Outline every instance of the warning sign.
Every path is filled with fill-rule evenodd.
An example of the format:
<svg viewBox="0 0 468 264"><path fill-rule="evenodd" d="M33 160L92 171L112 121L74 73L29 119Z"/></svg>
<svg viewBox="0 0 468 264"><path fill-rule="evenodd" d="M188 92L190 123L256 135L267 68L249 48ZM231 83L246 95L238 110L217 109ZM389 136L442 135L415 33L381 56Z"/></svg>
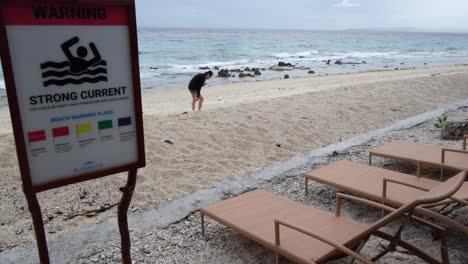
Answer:
<svg viewBox="0 0 468 264"><path fill-rule="evenodd" d="M143 166L144 158L140 92L137 60L136 39L132 39L129 24L129 15L126 7L112 6L98 7L75 5L9 3L2 7L2 14L6 43L2 43L2 47L8 46L8 50L2 50L2 61L6 63L6 75L10 70L11 76L6 76L8 95L18 107L20 123L21 131L15 128L15 133L23 143L18 146L23 146L24 157L33 188L48 189L48 184L53 183L58 186L66 184L76 177L84 180Z"/></svg>

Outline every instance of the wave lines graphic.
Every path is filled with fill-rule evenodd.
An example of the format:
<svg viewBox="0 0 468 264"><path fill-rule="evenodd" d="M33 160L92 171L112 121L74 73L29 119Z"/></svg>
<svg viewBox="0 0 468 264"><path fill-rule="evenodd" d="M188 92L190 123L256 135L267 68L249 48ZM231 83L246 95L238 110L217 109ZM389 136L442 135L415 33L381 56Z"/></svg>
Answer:
<svg viewBox="0 0 468 264"><path fill-rule="evenodd" d="M73 84L92 83L96 83L102 81L106 81L108 80L106 76L97 76L99 77L89 78L91 77L86 77L79 79L73 79L71 78L60 80L51 79L51 80L44 81L44 86L55 85L59 86L63 86L67 84Z"/></svg>
<svg viewBox="0 0 468 264"><path fill-rule="evenodd" d="M85 71L78 74L70 72L70 62L67 61L63 62L46 62L41 64L43 82L44 88L51 85L62 86L69 84L96 83L102 81L107 81L107 61L102 60L97 63L91 66Z"/></svg>
<svg viewBox="0 0 468 264"><path fill-rule="evenodd" d="M72 75L77 76L86 74L91 75L95 75L103 73L107 74L107 69L102 67L100 68L98 68L91 70L86 71L78 75L79 74L73 74L68 71L69 70L61 71L56 71L52 70L48 71L42 73L42 78L55 77L63 77Z"/></svg>
<svg viewBox="0 0 468 264"><path fill-rule="evenodd" d="M61 63L55 62L50 62L42 63L41 65L41 69L52 68L60 69L66 67L70 65L70 63L66 61L64 62L59 62Z"/></svg>

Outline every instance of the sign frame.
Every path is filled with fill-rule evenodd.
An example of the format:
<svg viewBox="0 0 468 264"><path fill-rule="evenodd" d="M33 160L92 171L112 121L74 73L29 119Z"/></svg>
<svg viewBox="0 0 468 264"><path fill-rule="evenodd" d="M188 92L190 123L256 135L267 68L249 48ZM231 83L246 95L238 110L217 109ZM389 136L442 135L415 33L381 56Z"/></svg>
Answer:
<svg viewBox="0 0 468 264"><path fill-rule="evenodd" d="M23 184L23 189L28 193L36 193L72 184L107 176L114 174L144 167L145 163L144 136L143 126L141 94L139 68L138 50L135 13L134 0L103 0L95 2L90 0L59 0L55 1L49 0L42 1L24 0L0 0L0 9L3 9L4 5L8 3L15 2L15 4L28 4L37 3L50 4L87 5L95 7L108 7L110 6L123 7L127 10L129 22L128 26L132 75L135 115L135 121L137 148L137 162L89 172L65 178L33 186L27 153L20 111L13 72L4 18L2 13L0 13L0 43L2 47L0 50L8 100L13 128L17 153Z"/></svg>
<svg viewBox="0 0 468 264"><path fill-rule="evenodd" d="M121 239L122 263L131 263L130 240L127 218L128 208L135 188L138 169L146 166L144 142L143 117L139 65L136 19L135 0L102 0L98 1L88 0L0 0L0 52L12 125L23 189L32 218L36 237L40 263L50 263L44 226L41 210L37 197L37 193L81 182L99 178L122 172L129 172L126 186L119 189L123 194L118 207L118 223ZM7 32L3 10L9 4L29 6L34 4L79 6L84 7L117 7L125 9L128 17L128 25L131 71L133 90L133 99L135 119L135 129L137 152L137 160L132 163L92 171L35 185L32 184L32 180L22 122L16 84L14 77Z"/></svg>

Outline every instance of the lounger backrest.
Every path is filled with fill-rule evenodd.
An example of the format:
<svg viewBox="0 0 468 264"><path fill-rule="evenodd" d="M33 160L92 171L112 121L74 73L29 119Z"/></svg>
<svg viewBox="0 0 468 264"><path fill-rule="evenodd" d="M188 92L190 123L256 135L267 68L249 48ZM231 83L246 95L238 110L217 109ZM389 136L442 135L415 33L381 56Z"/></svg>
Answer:
<svg viewBox="0 0 468 264"><path fill-rule="evenodd" d="M367 230L359 236L360 238L368 235L372 233L382 227L407 213L411 213L417 206L434 203L445 200L454 194L460 189L464 182L466 177L466 172L464 171L433 188L429 192L425 193L416 199L402 206L397 210L380 219L380 220L375 223Z"/></svg>
<svg viewBox="0 0 468 264"><path fill-rule="evenodd" d="M446 199L453 195L460 189L464 182L466 177L466 171L462 171L462 172L440 184L431 189L430 191L419 197L413 202L419 205L435 203Z"/></svg>

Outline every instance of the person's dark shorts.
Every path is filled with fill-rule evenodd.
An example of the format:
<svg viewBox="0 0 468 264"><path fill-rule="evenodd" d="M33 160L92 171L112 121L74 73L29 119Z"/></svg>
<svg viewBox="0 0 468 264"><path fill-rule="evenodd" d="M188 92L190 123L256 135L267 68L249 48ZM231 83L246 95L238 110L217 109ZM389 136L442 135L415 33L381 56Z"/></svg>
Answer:
<svg viewBox="0 0 468 264"><path fill-rule="evenodd" d="M199 91L195 89L190 89L190 87L188 88L190 93L193 94L195 94L199 96Z"/></svg>

